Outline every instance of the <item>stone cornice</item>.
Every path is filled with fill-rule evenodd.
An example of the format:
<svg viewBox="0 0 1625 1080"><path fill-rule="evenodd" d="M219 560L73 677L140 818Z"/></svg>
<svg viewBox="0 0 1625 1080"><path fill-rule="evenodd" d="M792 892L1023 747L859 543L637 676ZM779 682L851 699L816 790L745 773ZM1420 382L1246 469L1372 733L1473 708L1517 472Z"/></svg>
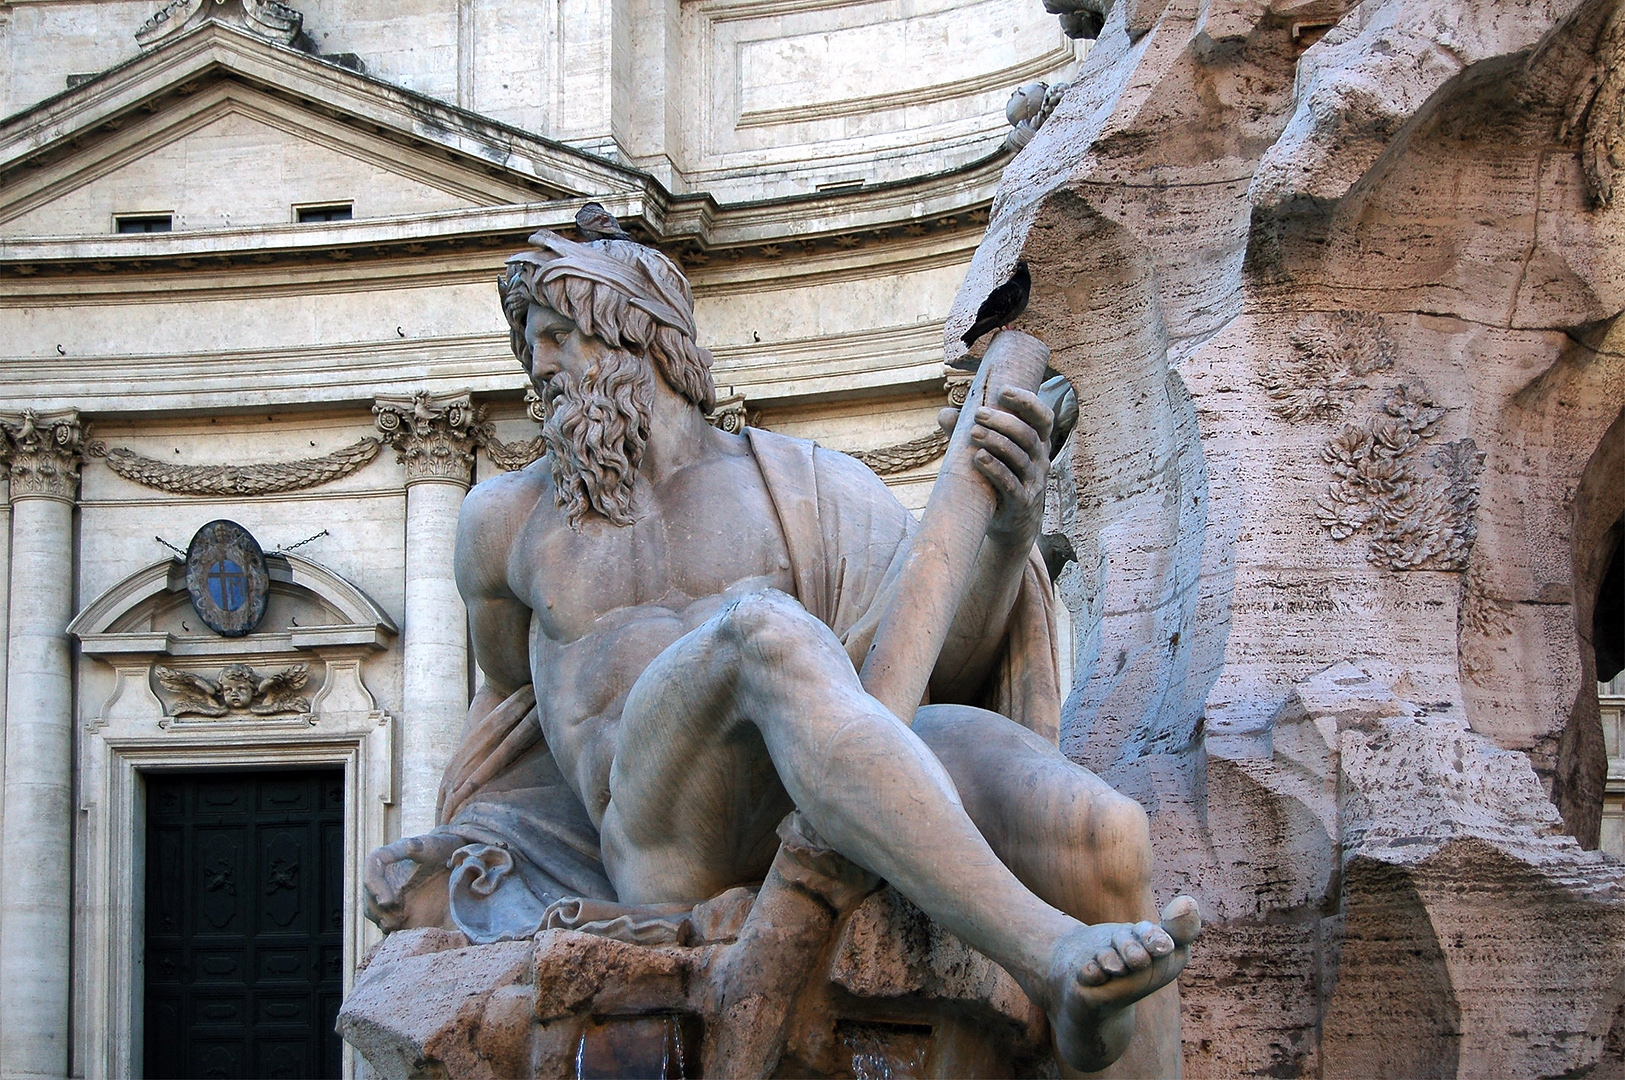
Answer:
<svg viewBox="0 0 1625 1080"><path fill-rule="evenodd" d="M510 352L507 333L484 335L416 341L362 342L271 350L152 356L125 354L75 358L70 369L55 357L6 358L0 383L0 408L77 406L91 414L161 411L185 415L240 408L246 399L268 408L302 407L369 408L376 397L409 385L444 393L464 391L518 398L529 383ZM737 343L713 345L715 379L746 393L754 407L917 389L942 377L942 322L934 321L778 341L764 345Z"/></svg>
<svg viewBox="0 0 1625 1080"><path fill-rule="evenodd" d="M559 192L603 192L639 188L647 178L643 174L559 142L536 136L449 104L361 74L213 21L0 122L0 186L14 168L37 168L101 135L116 131L123 123L160 109L167 98L192 94L209 79L241 79L286 100L361 124L414 145L462 154L477 168L495 164L514 175L524 175Z"/></svg>
<svg viewBox="0 0 1625 1080"><path fill-rule="evenodd" d="M581 198L563 200L311 225L275 225L148 234L0 239L0 280L136 272L143 275L313 265L408 259L419 261L470 252L519 250L536 228L570 229ZM975 169L846 193L718 207L708 199L641 194L604 195L596 198L637 237L660 246L691 269L713 263L837 254L875 243L982 230L999 173L989 161Z"/></svg>
<svg viewBox="0 0 1625 1080"><path fill-rule="evenodd" d="M482 434L484 410L473 405L469 393L438 394L420 391L410 396L380 395L373 407L376 426L387 442L398 451L398 461L406 467L406 485L428 481L449 482L468 486L471 482L474 453Z"/></svg>
<svg viewBox="0 0 1625 1080"><path fill-rule="evenodd" d="M252 87L257 99L311 117L339 132L349 130L441 160L444 168L534 195L533 200L504 206L328 224L209 229L128 236L98 235L0 240L0 279L135 271L143 275L194 270L415 258L518 246L536 226L567 226L583 196L604 203L638 238L662 246L692 267L717 259L774 258L793 247L802 253L851 248L903 230L906 234L981 226L1008 155L990 138L989 154L937 173L871 185L722 205L706 194L673 194L647 173L529 133L215 23L208 23L0 124L0 218L40 197L91 158L128 143L130 133L222 81Z"/></svg>
<svg viewBox="0 0 1625 1080"><path fill-rule="evenodd" d="M11 500L40 497L72 502L76 496L85 443L85 432L77 409L42 411L29 409L14 413L0 412L0 432L5 437L0 457L9 475Z"/></svg>

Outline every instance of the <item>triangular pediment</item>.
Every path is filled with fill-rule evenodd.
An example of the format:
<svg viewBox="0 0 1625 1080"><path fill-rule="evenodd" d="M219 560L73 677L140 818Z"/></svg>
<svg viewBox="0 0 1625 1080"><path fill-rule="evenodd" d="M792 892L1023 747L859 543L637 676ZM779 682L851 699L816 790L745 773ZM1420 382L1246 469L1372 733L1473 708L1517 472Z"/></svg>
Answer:
<svg viewBox="0 0 1625 1080"><path fill-rule="evenodd" d="M174 213L177 228L262 226L288 222L300 204L353 202L357 217L388 217L635 191L647 178L582 152L548 142L217 23L209 23L0 124L0 235L83 235L109 232L114 214Z"/></svg>

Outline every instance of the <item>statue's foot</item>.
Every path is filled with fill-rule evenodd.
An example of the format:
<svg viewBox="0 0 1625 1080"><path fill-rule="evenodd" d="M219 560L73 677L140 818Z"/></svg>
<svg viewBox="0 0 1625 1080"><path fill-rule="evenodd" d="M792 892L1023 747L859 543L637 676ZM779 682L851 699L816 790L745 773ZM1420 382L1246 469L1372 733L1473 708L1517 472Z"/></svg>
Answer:
<svg viewBox="0 0 1625 1080"><path fill-rule="evenodd" d="M1163 910L1161 925L1147 921L1136 924L1099 924L1082 927L1057 943L1051 964L1049 1016L1058 1054L1072 1067L1086 1072L1105 1068L1126 1050L1134 1030L1134 1003L1172 982L1188 962L1190 945L1202 926L1195 900L1180 895Z"/></svg>

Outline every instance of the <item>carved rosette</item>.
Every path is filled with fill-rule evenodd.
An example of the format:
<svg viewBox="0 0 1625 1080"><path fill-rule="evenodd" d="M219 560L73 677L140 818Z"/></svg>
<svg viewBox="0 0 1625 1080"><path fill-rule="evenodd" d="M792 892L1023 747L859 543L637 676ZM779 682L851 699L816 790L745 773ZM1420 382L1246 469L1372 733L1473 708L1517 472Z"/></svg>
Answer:
<svg viewBox="0 0 1625 1080"><path fill-rule="evenodd" d="M425 481L453 482L467 486L471 481L475 450L482 433L484 410L473 406L469 393L441 394L420 391L410 396L378 396L373 409L377 429L397 452L397 460L406 466L408 484Z"/></svg>
<svg viewBox="0 0 1625 1080"><path fill-rule="evenodd" d="M76 496L85 444L85 432L76 409L50 411L26 410L20 413L0 413L0 433L3 437L0 452L9 474L11 498L43 497L72 502Z"/></svg>

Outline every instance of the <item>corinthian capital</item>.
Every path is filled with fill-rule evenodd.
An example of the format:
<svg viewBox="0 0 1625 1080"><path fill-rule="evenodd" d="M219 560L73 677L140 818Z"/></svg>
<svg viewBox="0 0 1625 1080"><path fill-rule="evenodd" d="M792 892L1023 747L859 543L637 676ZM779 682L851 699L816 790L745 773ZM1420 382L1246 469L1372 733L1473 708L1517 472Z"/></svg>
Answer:
<svg viewBox="0 0 1625 1080"><path fill-rule="evenodd" d="M373 409L376 426L387 442L397 450L397 460L407 468L407 484L431 479L469 485L476 444L481 434L484 411L472 405L469 393L439 394L422 391L409 396L382 395L376 398Z"/></svg>
<svg viewBox="0 0 1625 1080"><path fill-rule="evenodd" d="M26 410L20 413L0 412L0 458L9 473L11 498L44 497L72 501L76 496L85 441L85 433L76 409L46 411Z"/></svg>

